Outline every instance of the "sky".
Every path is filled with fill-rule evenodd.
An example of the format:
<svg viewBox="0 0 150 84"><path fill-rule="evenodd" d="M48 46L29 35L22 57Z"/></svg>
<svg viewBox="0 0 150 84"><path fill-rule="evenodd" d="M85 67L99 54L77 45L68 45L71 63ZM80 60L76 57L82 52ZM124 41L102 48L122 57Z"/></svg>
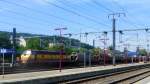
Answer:
<svg viewBox="0 0 150 84"><path fill-rule="evenodd" d="M150 17L150 13L149 9L150 9L149 3L150 5L150 0L0 0L0 31L11 31L14 26L17 30L17 32L32 33L37 34L54 35L58 35L59 33L60 32L53 30L56 28L60 28L67 27L67 30L65 30L61 33L70 33L91 32L99 32L108 31L112 30L112 17L108 18L108 14L109 15L113 13L124 13L127 15L121 15L121 17L116 17L117 20L116 25L116 29L118 30L129 29L148 28L150 26L150 22L149 17ZM123 38L124 44L123 43L119 43L119 34L117 34L117 48L120 49L120 45L124 45L126 44L130 45L128 49L135 50L136 48L135 44L138 45L143 45L145 46L140 46L146 48L146 36L145 31L136 31L134 32L124 32ZM103 39L103 34L89 34L87 42L86 41L85 35L82 35L81 40L83 42L84 42L91 44L94 38L96 41L96 46L100 46L104 48L103 41L98 38L99 36ZM112 44L112 33L108 33L108 43L107 47L108 46ZM74 38L79 39L80 35L75 35L71 37ZM138 34L138 39L137 37Z"/></svg>

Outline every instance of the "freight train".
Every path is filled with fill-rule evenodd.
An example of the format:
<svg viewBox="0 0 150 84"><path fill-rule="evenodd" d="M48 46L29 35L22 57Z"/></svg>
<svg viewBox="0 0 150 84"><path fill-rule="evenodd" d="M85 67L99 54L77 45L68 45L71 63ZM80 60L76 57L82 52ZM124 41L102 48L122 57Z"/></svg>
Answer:
<svg viewBox="0 0 150 84"><path fill-rule="evenodd" d="M106 53L102 52L98 54L93 54L89 52L84 53L80 53L74 52L70 55L68 55L64 52L56 51L39 50L27 50L23 52L20 58L20 62L23 64L27 64L42 63L56 63L60 62L60 58L62 62L65 63L84 63L85 59L87 63L88 62L89 62L90 59L92 63L97 63L101 64L105 62L104 61L107 63L111 64L112 62L113 57L111 53L107 50ZM116 62L119 63L124 63L124 60L128 61L126 62L131 62L131 57L127 56L126 58L124 55L124 53L118 52L120 53L116 53Z"/></svg>

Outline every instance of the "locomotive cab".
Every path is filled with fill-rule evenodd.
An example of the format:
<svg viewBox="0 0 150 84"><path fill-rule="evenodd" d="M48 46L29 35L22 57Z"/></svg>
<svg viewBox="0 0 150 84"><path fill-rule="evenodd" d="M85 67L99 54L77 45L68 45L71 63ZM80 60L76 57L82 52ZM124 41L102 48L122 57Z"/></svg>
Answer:
<svg viewBox="0 0 150 84"><path fill-rule="evenodd" d="M31 50L27 50L26 52L25 50L21 56L21 61L23 64L28 62L29 60L33 59L34 56L31 56L32 54Z"/></svg>
<svg viewBox="0 0 150 84"><path fill-rule="evenodd" d="M71 56L70 57L71 62L73 62L77 61L78 57L78 54L76 52L72 52Z"/></svg>

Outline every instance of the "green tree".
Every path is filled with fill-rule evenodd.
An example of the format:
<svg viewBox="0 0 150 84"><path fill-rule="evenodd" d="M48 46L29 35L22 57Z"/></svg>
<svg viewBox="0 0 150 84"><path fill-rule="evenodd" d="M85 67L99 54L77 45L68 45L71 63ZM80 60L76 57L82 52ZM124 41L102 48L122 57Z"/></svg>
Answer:
<svg viewBox="0 0 150 84"><path fill-rule="evenodd" d="M78 52L78 49L76 48L65 48L64 50L67 54L71 54L73 52Z"/></svg>
<svg viewBox="0 0 150 84"><path fill-rule="evenodd" d="M139 53L141 56L146 56L147 55L147 51L145 49L141 49L140 48Z"/></svg>
<svg viewBox="0 0 150 84"><path fill-rule="evenodd" d="M16 51L23 51L27 49L28 48L23 46L17 45L16 49L18 50Z"/></svg>
<svg viewBox="0 0 150 84"><path fill-rule="evenodd" d="M27 42L27 49L42 50L40 49L42 49L40 45L40 39L38 38L30 38L32 39L28 39Z"/></svg>
<svg viewBox="0 0 150 84"><path fill-rule="evenodd" d="M108 50L109 48L109 50L113 50L113 46L111 46L113 45L109 46Z"/></svg>
<svg viewBox="0 0 150 84"><path fill-rule="evenodd" d="M11 48L12 47L11 43L9 39L9 35L5 33L0 33L0 47L3 48Z"/></svg>
<svg viewBox="0 0 150 84"><path fill-rule="evenodd" d="M55 45L53 46L48 48L48 50L56 51L60 51L61 49L61 47L57 45Z"/></svg>

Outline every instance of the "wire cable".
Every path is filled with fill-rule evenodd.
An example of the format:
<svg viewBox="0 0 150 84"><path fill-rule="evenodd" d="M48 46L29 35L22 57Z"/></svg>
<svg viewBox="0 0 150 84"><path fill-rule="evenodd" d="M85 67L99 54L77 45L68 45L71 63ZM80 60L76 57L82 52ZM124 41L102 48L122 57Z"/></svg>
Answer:
<svg viewBox="0 0 150 84"><path fill-rule="evenodd" d="M60 0L56 0L58 2L70 8L74 11L75 10L81 13L82 12L82 14L84 14L83 11L78 11L78 9L76 7L72 6L70 4L66 4L66 3L70 3L69 1L65 0L65 2ZM96 17L96 16L91 15L87 13L86 16L91 17L91 18L96 18L96 19L101 17ZM80 10L82 8L83 10L88 10L82 6L82 7L80 7ZM65 2L67 2L65 3ZM74 10L73 9L74 9ZM98 28L99 29L99 28Z"/></svg>
<svg viewBox="0 0 150 84"><path fill-rule="evenodd" d="M129 14L129 11L127 10L121 5L116 1L112 0L113 3L121 9L123 10L121 11L124 11L128 13ZM128 21L123 20L128 23L130 23L128 24L135 26L133 27L143 26L140 24L135 23L131 21L130 21L128 17L127 18ZM134 19L137 21L138 21L135 17ZM130 14L132 17L133 15Z"/></svg>
<svg viewBox="0 0 150 84"><path fill-rule="evenodd" d="M84 27L91 27L84 24L71 20L60 17L56 16L52 14L48 13L38 10L33 9L29 7L16 3L5 0L0 0L2 2L3 2L14 5L20 7L21 7L34 12L37 13L42 14L43 16L43 14L48 16L53 17L57 19L71 23L83 26Z"/></svg>
<svg viewBox="0 0 150 84"><path fill-rule="evenodd" d="M29 19L41 22L41 23L45 23L49 24L50 22L44 19L36 18L32 16L25 14L17 12L10 10L6 10L6 11L14 14L17 15L28 18ZM58 23L51 22L54 24L58 25Z"/></svg>
<svg viewBox="0 0 150 84"><path fill-rule="evenodd" d="M67 9L58 5L48 1L46 1L47 3L53 6L63 10L67 12L71 13L80 17L85 18L85 19L93 22L104 26L109 27L109 26L103 23L99 22L98 21L91 18L87 16L79 14L79 13L69 9Z"/></svg>
<svg viewBox="0 0 150 84"><path fill-rule="evenodd" d="M107 7L101 4L97 1L96 0L92 0L92 2L98 6L103 8L109 12L112 12L113 13L114 11L109 8L107 8ZM129 21L129 18L127 22L126 20L122 19L123 21L134 27L138 28L138 26L134 23L132 21ZM122 6L121 9L125 11L125 9ZM119 4L116 3L118 6ZM115 3L115 2L114 2Z"/></svg>

